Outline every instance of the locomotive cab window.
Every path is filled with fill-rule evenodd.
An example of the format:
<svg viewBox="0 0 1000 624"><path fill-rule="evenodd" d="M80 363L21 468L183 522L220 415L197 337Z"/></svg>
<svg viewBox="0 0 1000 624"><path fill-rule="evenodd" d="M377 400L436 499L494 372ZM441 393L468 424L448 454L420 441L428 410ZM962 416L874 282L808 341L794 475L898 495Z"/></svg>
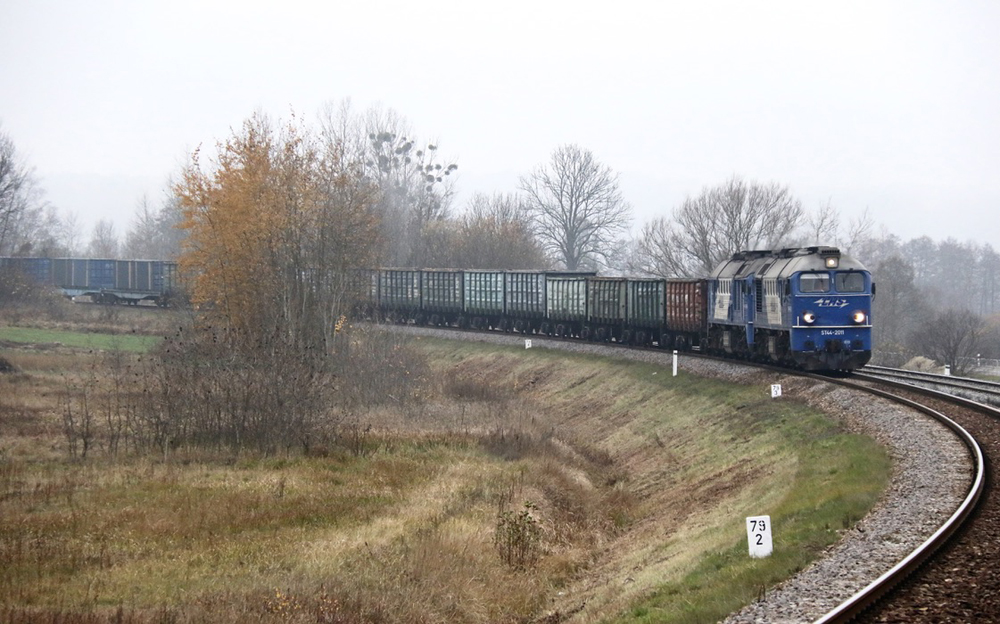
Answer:
<svg viewBox="0 0 1000 624"><path fill-rule="evenodd" d="M799 290L803 293L827 293L830 289L830 279L828 274L824 273L802 273L799 278Z"/></svg>
<svg viewBox="0 0 1000 624"><path fill-rule="evenodd" d="M837 292L844 293L860 293L865 291L865 282L864 275L859 272L840 272L835 275L835 284Z"/></svg>

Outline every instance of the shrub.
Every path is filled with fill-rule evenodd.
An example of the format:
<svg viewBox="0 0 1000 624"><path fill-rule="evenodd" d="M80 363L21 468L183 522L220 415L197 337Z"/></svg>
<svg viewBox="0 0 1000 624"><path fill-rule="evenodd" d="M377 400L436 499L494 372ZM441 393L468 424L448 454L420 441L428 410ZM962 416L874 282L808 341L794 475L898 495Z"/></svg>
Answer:
<svg viewBox="0 0 1000 624"><path fill-rule="evenodd" d="M533 503L526 501L523 510L516 512L509 510L501 512L498 516L494 538L494 544L501 559L504 563L517 569L525 569L533 565L539 559L541 547L541 524L532 512L537 509Z"/></svg>

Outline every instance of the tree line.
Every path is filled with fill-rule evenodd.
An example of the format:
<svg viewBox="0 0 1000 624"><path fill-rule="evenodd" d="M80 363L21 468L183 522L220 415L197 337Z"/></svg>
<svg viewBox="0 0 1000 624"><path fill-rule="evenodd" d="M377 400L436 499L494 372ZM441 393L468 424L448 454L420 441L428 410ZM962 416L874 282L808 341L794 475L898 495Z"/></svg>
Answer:
<svg viewBox="0 0 1000 624"><path fill-rule="evenodd" d="M990 336L998 310L997 270L1000 258L990 245L924 237L906 242L877 227L869 211L845 221L830 203L807 210L787 185L746 179L736 174L687 198L679 206L632 229L632 208L624 198L617 173L580 145L557 146L548 160L520 177L516 193L474 194L461 208L454 205L457 163L445 158L437 143L420 139L398 113L377 107L358 113L348 102L326 108L312 127L296 118L282 124L257 113L217 146L211 164L197 150L157 207L143 197L125 236L119 239L110 222L98 222L86 247L79 244L75 217L62 218L45 202L31 169L19 158L9 137L0 132L0 255L178 258L194 275L194 302L222 311L227 329L319 327L326 336L339 317L341 304L326 300L323 314L309 306L332 295L330 275L361 265L528 269L584 269L623 274L669 277L706 276L719 261L740 250L826 244L836 245L867 263L879 288L875 304L877 350L898 359L922 353L950 361L983 350L1000 357ZM944 351L931 347L936 327L970 327Z"/></svg>

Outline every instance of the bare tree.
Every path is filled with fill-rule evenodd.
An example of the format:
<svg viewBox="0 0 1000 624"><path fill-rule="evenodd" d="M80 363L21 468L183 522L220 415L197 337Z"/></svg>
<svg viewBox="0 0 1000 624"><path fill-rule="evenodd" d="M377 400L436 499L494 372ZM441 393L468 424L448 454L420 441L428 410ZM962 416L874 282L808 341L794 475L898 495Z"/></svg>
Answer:
<svg viewBox="0 0 1000 624"><path fill-rule="evenodd" d="M14 143L5 132L0 131L0 255L8 255L18 252L18 248L31 243L21 236L23 221L31 210L40 208L37 201L38 191L32 170L18 156Z"/></svg>
<svg viewBox="0 0 1000 624"><path fill-rule="evenodd" d="M636 241L629 248L634 250L624 268L631 272L636 272L646 275L666 278L683 276L689 273L685 264L685 258L681 252L680 234L672 221L665 217L658 217L644 224Z"/></svg>
<svg viewBox="0 0 1000 624"><path fill-rule="evenodd" d="M64 214L59 222L57 235L57 239L65 250L64 256L78 256L82 254L82 245L81 240L83 228L79 214L71 211Z"/></svg>
<svg viewBox="0 0 1000 624"><path fill-rule="evenodd" d="M786 245L802 218L801 202L793 197L788 189L775 183L765 184L754 181L747 182L736 175L722 184L712 188L705 188L697 198L688 198L673 215L677 232L678 257L682 257L686 272L691 275L707 275L722 260L741 250L780 247Z"/></svg>
<svg viewBox="0 0 1000 624"><path fill-rule="evenodd" d="M460 232L460 249L459 266L471 268L509 269L543 269L547 265L541 244L532 232L529 213L522 197L512 194L497 193L492 195L477 194L472 197L462 218Z"/></svg>
<svg viewBox="0 0 1000 624"><path fill-rule="evenodd" d="M808 215L806 220L809 230L809 244L816 245L827 245L837 240L840 220L839 212L834 208L829 200L826 204L819 207L817 211Z"/></svg>
<svg viewBox="0 0 1000 624"><path fill-rule="evenodd" d="M155 211L151 207L147 196L143 196L137 205L130 228L126 233L122 251L124 257L136 259L141 258L155 258L153 249L157 235L157 223Z"/></svg>
<svg viewBox="0 0 1000 624"><path fill-rule="evenodd" d="M919 289L914 285L914 270L911 264L897 254L879 262L873 269L873 274L877 283L877 295L873 302L873 313L878 322L874 324L873 335L875 344L880 351L898 353L904 352L903 343L917 325L928 313ZM894 361L891 365L900 365L904 362Z"/></svg>
<svg viewBox="0 0 1000 624"><path fill-rule="evenodd" d="M870 214L869 210L867 206L859 217L850 220L845 240L841 243L845 251L850 252L866 241L871 239L875 225L874 221Z"/></svg>
<svg viewBox="0 0 1000 624"><path fill-rule="evenodd" d="M994 314L1000 306L1000 262L1000 255L987 243L980 251L980 255L978 263L978 280L981 285L978 289L979 293L979 313L986 315Z"/></svg>
<svg viewBox="0 0 1000 624"><path fill-rule="evenodd" d="M119 254L119 243L113 222L102 219L97 222L94 228L91 240L88 247L88 255L92 258L105 258L103 259L116 258Z"/></svg>
<svg viewBox="0 0 1000 624"><path fill-rule="evenodd" d="M178 226L183 217L176 195L168 194L160 207L156 209L145 195L137 204L132 222L121 247L121 252L124 257L135 259L173 259L179 257L184 233Z"/></svg>
<svg viewBox="0 0 1000 624"><path fill-rule="evenodd" d="M967 310L950 309L928 317L918 328L913 339L914 344L919 342L926 353L938 362L949 365L954 373L959 374L964 373L970 367L969 362L973 361L984 329L983 318Z"/></svg>
<svg viewBox="0 0 1000 624"><path fill-rule="evenodd" d="M339 146L346 161L359 164L362 176L379 190L376 211L379 218L382 242L385 246L383 262L393 265L423 265L430 250L428 241L424 241L424 234L429 225L448 218L453 194L453 174L458 168L457 164L440 161L437 144L420 142L414 136L407 122L393 110L373 107L361 115L355 114L347 99L336 109L329 107L324 113L321 122L323 135Z"/></svg>
<svg viewBox="0 0 1000 624"><path fill-rule="evenodd" d="M548 165L538 167L530 175L521 177L520 186L526 195L528 209L535 219L534 230L546 251L558 259L569 270L576 270L584 264L606 261L619 237L627 231L631 218L631 207L624 199L619 188L618 177L610 168L598 162L592 152L575 145L567 145L555 149Z"/></svg>

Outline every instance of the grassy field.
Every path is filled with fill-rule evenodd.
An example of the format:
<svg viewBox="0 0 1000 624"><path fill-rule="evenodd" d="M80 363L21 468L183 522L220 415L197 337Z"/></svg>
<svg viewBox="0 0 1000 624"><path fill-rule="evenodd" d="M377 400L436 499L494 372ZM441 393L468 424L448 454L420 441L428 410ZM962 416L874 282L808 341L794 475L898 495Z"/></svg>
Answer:
<svg viewBox="0 0 1000 624"><path fill-rule="evenodd" d="M136 353L144 353L163 340L161 337L132 334L117 334L95 333L55 329L45 329L25 327L0 327L0 342L4 341L45 346L54 345L82 349L117 350Z"/></svg>
<svg viewBox="0 0 1000 624"><path fill-rule="evenodd" d="M331 622L462 622L597 621L714 622L805 565L872 506L891 471L885 452L870 440L842 432L834 423L795 400L792 382L784 400L772 401L763 389L682 375L674 379L652 366L538 350L509 349L448 341L415 340L411 346L429 359L434 381L420 404L360 412L342 431L341 444L320 447L308 455L236 456L210 449L180 448L158 456L69 461L60 435L59 394L66 377L93 364L85 353L40 351L29 345L52 341L32 340L0 351L20 372L0 375L0 561L0 617L9 622L194 621ZM745 515L772 515L776 555L760 561L746 557Z"/></svg>

